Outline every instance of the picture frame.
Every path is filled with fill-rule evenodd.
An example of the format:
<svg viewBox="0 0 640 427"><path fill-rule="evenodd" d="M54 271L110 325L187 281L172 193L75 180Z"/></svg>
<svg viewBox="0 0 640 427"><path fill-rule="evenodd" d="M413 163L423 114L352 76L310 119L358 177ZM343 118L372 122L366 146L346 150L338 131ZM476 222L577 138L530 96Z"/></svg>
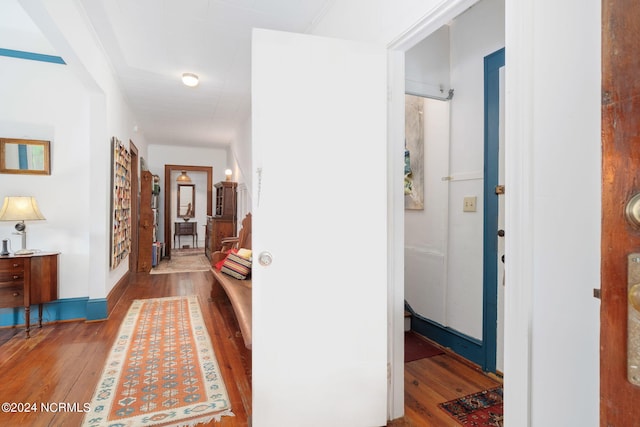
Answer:
<svg viewBox="0 0 640 427"><path fill-rule="evenodd" d="M36 175L51 175L50 158L50 141L44 140L14 139L6 138L0 138L0 173L9 174Z"/></svg>

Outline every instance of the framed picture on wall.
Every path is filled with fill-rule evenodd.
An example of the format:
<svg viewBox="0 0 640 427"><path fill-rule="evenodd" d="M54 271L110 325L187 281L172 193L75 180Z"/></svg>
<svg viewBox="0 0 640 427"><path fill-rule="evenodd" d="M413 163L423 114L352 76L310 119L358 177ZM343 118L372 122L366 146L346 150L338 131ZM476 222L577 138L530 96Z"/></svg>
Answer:
<svg viewBox="0 0 640 427"><path fill-rule="evenodd" d="M405 209L410 210L424 210L424 105L423 98L411 95L405 95L405 152L404 181Z"/></svg>

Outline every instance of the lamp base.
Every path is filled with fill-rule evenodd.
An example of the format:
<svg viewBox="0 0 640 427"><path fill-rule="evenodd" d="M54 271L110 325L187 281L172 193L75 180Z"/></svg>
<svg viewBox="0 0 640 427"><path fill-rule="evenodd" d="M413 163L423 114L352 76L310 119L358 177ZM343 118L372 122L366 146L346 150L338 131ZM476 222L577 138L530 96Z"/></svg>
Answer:
<svg viewBox="0 0 640 427"><path fill-rule="evenodd" d="M14 252L15 255L30 255L36 252L33 250L25 249L21 249Z"/></svg>

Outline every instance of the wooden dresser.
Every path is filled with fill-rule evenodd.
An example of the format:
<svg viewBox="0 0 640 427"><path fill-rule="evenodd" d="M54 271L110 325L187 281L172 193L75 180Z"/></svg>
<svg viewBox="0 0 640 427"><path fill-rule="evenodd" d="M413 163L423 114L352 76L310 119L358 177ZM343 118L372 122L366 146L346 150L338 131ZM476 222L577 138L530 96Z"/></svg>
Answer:
<svg viewBox="0 0 640 427"><path fill-rule="evenodd" d="M46 252L40 252L30 255L22 255L18 256L12 255L0 257L0 308L13 308L23 306L25 310L25 321L26 337L30 338L30 308L32 304L38 304L39 308L38 312L39 326L42 327L42 303L58 300L58 253Z"/></svg>

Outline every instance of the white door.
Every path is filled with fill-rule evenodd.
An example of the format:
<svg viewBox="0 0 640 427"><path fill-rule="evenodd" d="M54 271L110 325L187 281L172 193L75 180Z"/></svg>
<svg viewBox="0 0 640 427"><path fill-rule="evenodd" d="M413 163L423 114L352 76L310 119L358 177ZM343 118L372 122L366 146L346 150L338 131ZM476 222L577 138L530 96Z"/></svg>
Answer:
<svg viewBox="0 0 640 427"><path fill-rule="evenodd" d="M253 36L252 68L253 218L253 412L253 426L373 426L386 424L387 396L387 53L384 47L312 36L255 29Z"/></svg>

